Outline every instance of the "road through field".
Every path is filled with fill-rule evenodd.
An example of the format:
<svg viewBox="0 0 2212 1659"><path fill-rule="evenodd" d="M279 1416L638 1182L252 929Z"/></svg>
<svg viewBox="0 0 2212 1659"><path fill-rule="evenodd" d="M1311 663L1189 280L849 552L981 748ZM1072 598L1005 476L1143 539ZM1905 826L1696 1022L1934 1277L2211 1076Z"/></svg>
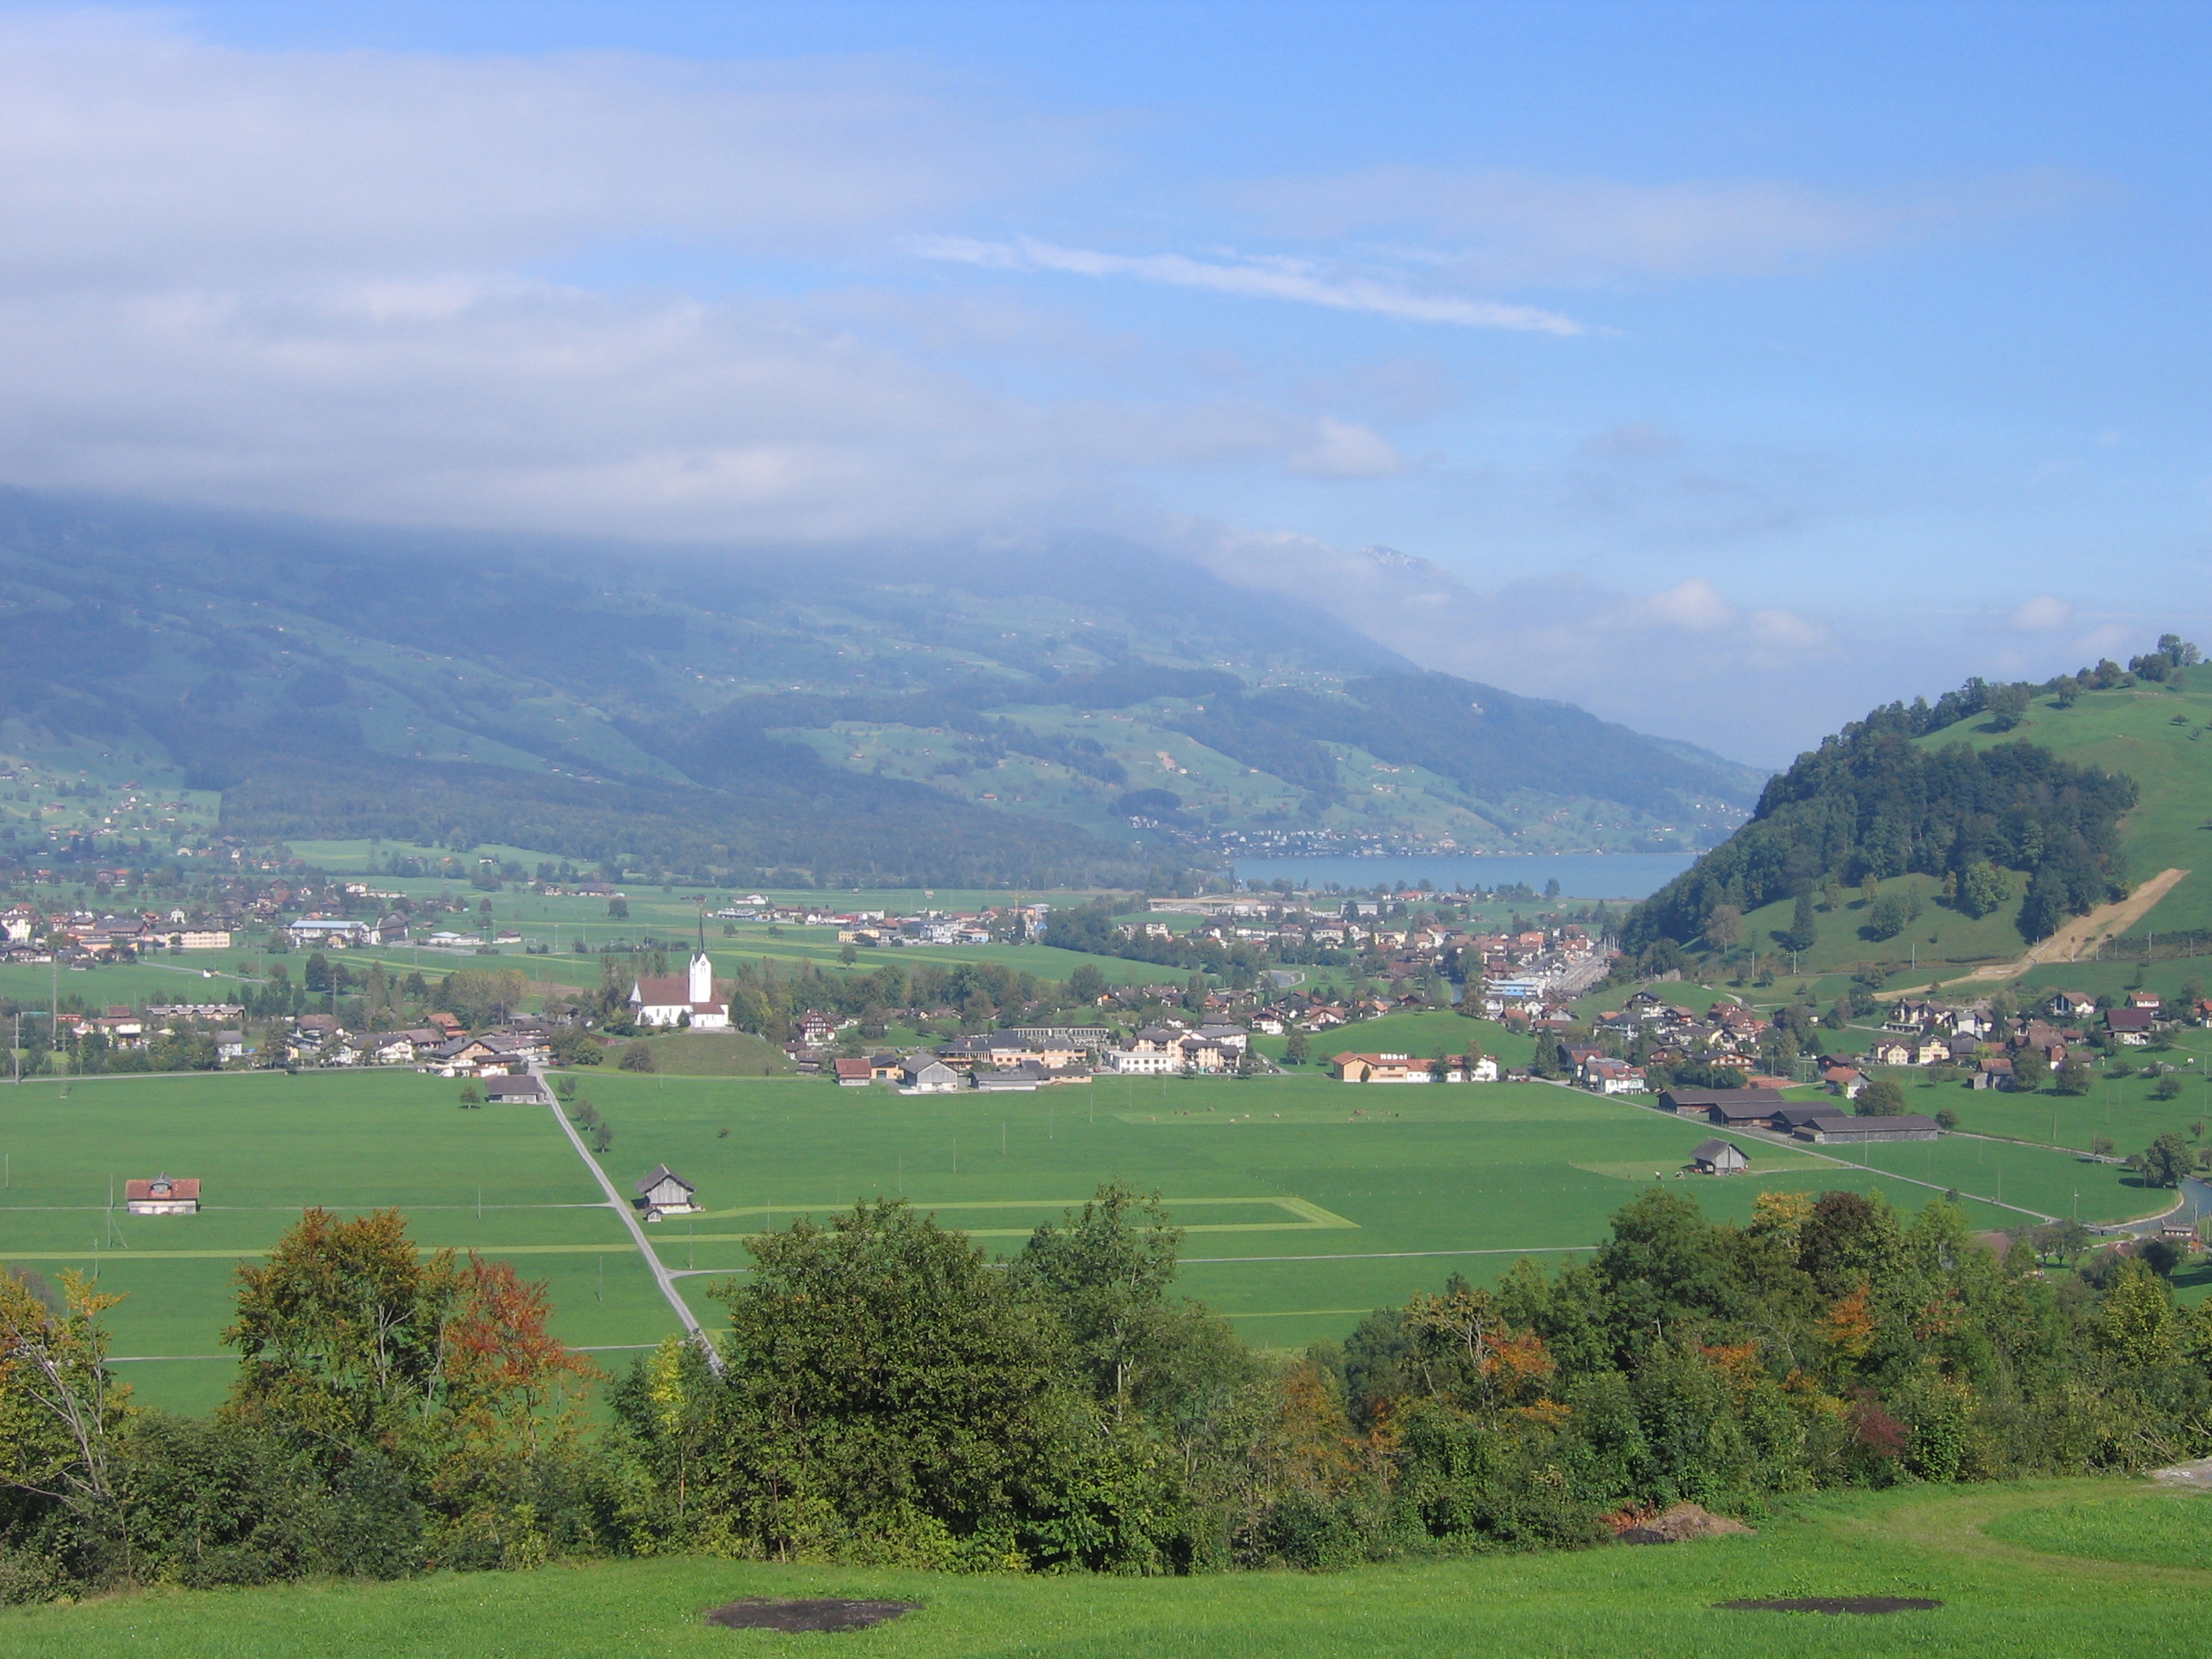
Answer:
<svg viewBox="0 0 2212 1659"><path fill-rule="evenodd" d="M705 1340L701 1324L678 1291L672 1277L652 1248L634 1211L590 1152L556 1097L549 1079L535 1066L530 1073L545 1092L548 1106L579 1158L585 1163L606 1195L608 1205L622 1219L660 1291L691 1336L700 1341L717 1372L720 1370L719 1352Z"/></svg>

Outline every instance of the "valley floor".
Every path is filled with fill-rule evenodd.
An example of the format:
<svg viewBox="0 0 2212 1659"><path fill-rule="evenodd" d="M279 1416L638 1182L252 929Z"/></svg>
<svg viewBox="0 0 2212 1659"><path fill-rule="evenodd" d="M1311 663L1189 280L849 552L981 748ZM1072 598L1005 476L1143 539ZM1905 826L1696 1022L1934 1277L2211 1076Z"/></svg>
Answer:
<svg viewBox="0 0 2212 1659"><path fill-rule="evenodd" d="M1758 1535L1668 1546L1367 1568L1327 1575L1248 1574L1181 1580L946 1577L847 1567L782 1566L680 1558L375 1584L331 1584L222 1593L147 1593L62 1607L0 1611L0 1647L20 1659L96 1659L151 1650L173 1659L314 1654L333 1659L439 1656L817 1653L830 1640L840 1652L916 1656L1333 1656L1358 1651L1364 1658L1485 1653L1551 1656L1875 1655L2069 1656L2124 1650L2136 1659L2200 1651L2212 1578L2212 1496L2154 1492L2146 1483L2110 1480L1905 1490L1807 1498L1760 1521ZM895 1623L830 1638L708 1627L704 1610L739 1596L891 1598L921 1604ZM1941 1609L1873 1617L1724 1611L1712 1604L1734 1599L1864 1595L1936 1599Z"/></svg>

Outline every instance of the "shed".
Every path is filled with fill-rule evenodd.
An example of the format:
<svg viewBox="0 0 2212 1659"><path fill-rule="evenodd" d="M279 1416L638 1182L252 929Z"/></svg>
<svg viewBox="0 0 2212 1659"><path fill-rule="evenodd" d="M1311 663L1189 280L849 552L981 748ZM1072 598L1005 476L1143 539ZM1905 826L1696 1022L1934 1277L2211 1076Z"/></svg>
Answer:
<svg viewBox="0 0 2212 1659"><path fill-rule="evenodd" d="M1746 1171L1749 1164L1747 1155L1736 1145L1714 1137L1703 1142L1692 1152L1692 1162L1700 1173L1714 1175L1729 1175Z"/></svg>
<svg viewBox="0 0 2212 1659"><path fill-rule="evenodd" d="M696 1188L660 1164L635 1184L635 1201L643 1209L645 1220L655 1221L666 1214L690 1214L700 1208L695 1202Z"/></svg>
<svg viewBox="0 0 2212 1659"><path fill-rule="evenodd" d="M871 1082L874 1074L869 1060L860 1058L840 1058L834 1061L835 1077L840 1086L866 1088Z"/></svg>
<svg viewBox="0 0 2212 1659"><path fill-rule="evenodd" d="M484 1079L483 1086L487 1103L545 1103L549 1097L543 1084L537 1077L526 1074L490 1077Z"/></svg>

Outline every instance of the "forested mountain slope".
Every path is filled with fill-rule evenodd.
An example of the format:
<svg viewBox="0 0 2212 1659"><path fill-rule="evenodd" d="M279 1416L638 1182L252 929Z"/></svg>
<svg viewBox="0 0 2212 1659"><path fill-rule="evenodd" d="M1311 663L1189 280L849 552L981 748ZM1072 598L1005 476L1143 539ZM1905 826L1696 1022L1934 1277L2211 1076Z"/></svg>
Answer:
<svg viewBox="0 0 2212 1659"><path fill-rule="evenodd" d="M1122 879L1160 862L1210 865L1238 846L1533 850L1687 847L1713 841L1743 817L1759 775L1682 744L1657 742L1573 708L1419 670L1314 611L1124 543L1003 550L933 547L770 553L526 541L228 516L14 493L0 495L0 750L17 756L95 743L222 795L225 827L246 836L362 835L508 842L574 855L735 874L778 867L852 879L1026 883Z"/></svg>

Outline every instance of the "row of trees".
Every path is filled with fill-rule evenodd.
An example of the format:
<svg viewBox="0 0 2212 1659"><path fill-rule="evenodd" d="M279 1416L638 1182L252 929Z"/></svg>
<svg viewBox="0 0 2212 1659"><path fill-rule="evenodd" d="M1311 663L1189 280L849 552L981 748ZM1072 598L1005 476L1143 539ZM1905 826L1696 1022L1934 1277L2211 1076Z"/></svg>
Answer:
<svg viewBox="0 0 2212 1659"><path fill-rule="evenodd" d="M1826 1486L2118 1470L2203 1453L2212 1437L2212 1312L2179 1310L2151 1263L2113 1252L2046 1279L2038 1254L2075 1259L2087 1241L2045 1230L1993 1255L1941 1200L1911 1217L1858 1193L1762 1194L1747 1225L1709 1223L1692 1200L1656 1187L1621 1211L1597 1252L1554 1273L1524 1259L1492 1291L1455 1279L1285 1364L1255 1355L1218 1317L1174 1294L1180 1236L1155 1201L1109 1187L1001 1264L902 1203L865 1203L823 1224L802 1219L754 1244L755 1272L715 1288L730 1327L714 1346L671 1338L615 1384L608 1426L587 1433L576 1406L590 1368L549 1335L544 1294L500 1264L417 1253L394 1213L343 1221L311 1211L263 1265L240 1271L233 1389L212 1419L185 1420L135 1408L105 1366L104 1298L73 1279L58 1301L22 1276L0 1277L0 1595L16 1600L118 1583L240 1583L325 1571L392 1576L436 1567L523 1566L560 1554L707 1553L986 1570L1176 1572L1583 1544L1670 1500L1753 1512L1779 1494Z"/></svg>

